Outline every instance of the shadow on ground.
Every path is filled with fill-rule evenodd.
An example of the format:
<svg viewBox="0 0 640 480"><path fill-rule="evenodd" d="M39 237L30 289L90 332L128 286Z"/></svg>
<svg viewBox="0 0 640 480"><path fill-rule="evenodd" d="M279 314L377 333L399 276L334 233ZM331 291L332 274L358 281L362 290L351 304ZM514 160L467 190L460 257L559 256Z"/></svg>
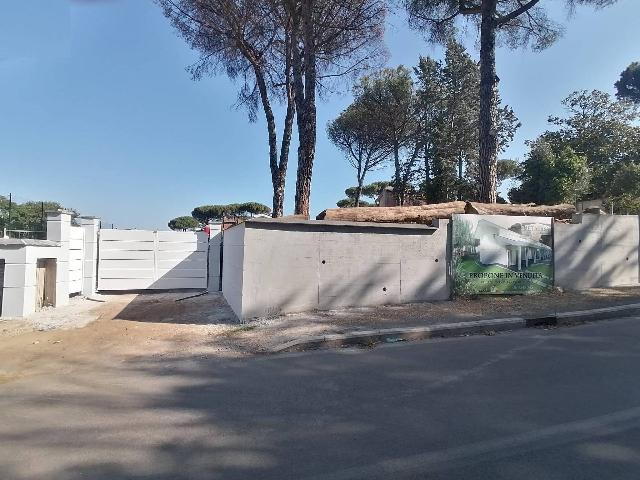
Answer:
<svg viewBox="0 0 640 480"><path fill-rule="evenodd" d="M192 355L163 359L144 354L114 365L85 363L76 373L26 379L3 386L0 404L3 420L0 424L0 478L13 479L51 478L56 480L187 479L423 478L416 474L430 472L429 478L470 478L450 472L451 467L481 470L484 478L562 478L578 465L590 465L579 478L610 478L613 471L622 479L626 468L637 471L640 455L624 435L640 431L640 388L634 366L640 358L640 347L630 331L602 324L555 332L533 331L517 334L443 341L359 352L350 351L224 361ZM562 457L534 462L535 452L562 450ZM624 437L608 437L616 432Z"/></svg>

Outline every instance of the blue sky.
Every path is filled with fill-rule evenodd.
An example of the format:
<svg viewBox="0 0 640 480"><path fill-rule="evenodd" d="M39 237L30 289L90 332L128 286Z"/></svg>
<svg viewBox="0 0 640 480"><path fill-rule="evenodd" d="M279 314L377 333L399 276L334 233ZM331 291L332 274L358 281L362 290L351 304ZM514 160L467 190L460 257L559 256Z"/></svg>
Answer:
<svg viewBox="0 0 640 480"><path fill-rule="evenodd" d="M256 201L271 205L265 122L248 123L246 111L233 109L237 86L223 76L193 82L184 69L197 58L174 32L152 0L16 0L4 3L0 23L0 195L12 192L17 200L56 200L85 214L96 215L121 228L129 227L165 229L168 220L202 204ZM499 50L497 56L501 93L505 102L514 108L523 125L504 157L521 158L527 150L523 142L545 130L548 115L562 113L560 101L576 89L600 89L611 92L619 74L630 62L640 60L637 36L640 0L619 0L618 4L601 11L581 7L566 24L565 34L553 47L542 52ZM326 139L324 125L350 103L349 89L318 104L318 144L312 189L312 214L335 205L356 176L349 165ZM419 55L442 56L441 48L429 45L407 28L402 14L389 17L386 39L390 54L388 65L415 65ZM291 155L287 184L285 212L292 213L295 184L295 154ZM560 0L542 0L562 22L567 14L558 7ZM369 180L389 178L391 170L375 172ZM467 44L477 58L473 39Z"/></svg>

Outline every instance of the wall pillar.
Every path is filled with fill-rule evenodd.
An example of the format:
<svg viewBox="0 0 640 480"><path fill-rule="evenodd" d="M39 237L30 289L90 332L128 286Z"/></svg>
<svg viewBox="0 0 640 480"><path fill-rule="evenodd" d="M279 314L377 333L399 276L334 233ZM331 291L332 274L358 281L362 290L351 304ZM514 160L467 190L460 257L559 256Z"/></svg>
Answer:
<svg viewBox="0 0 640 480"><path fill-rule="evenodd" d="M69 274L68 270L69 252L69 246L71 223L71 216L73 212L61 209L60 210L50 211L47 212L47 240L51 241L58 242L60 246L59 254L57 255L56 272L56 297L55 306L60 306L68 304L69 300Z"/></svg>
<svg viewBox="0 0 640 480"><path fill-rule="evenodd" d="M208 260L208 291L221 291L221 264L222 232L221 234L222 224L219 222L214 222L210 221L208 224L209 229Z"/></svg>
<svg viewBox="0 0 640 480"><path fill-rule="evenodd" d="M98 232L100 228L100 219L92 216L83 216L79 218L80 224L84 231L84 247L83 270L82 293L85 297L89 297L96 292L97 273L98 263Z"/></svg>

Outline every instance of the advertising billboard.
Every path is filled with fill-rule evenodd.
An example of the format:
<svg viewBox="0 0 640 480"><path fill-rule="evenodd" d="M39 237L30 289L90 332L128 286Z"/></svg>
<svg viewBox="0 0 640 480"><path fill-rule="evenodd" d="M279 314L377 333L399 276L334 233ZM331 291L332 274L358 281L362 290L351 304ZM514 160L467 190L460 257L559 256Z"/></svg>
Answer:
<svg viewBox="0 0 640 480"><path fill-rule="evenodd" d="M549 290L553 285L552 217L542 217L457 214L452 218L452 253L454 294L459 295L486 294L518 294L537 293Z"/></svg>

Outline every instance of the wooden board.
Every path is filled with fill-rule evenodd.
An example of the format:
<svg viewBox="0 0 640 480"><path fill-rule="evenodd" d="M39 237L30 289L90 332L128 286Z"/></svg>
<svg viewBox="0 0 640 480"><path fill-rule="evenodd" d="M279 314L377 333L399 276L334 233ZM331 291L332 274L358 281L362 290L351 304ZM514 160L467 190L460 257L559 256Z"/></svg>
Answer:
<svg viewBox="0 0 640 480"><path fill-rule="evenodd" d="M38 259L36 267L36 281L35 304L36 312L47 306L55 306L56 272L56 259Z"/></svg>

